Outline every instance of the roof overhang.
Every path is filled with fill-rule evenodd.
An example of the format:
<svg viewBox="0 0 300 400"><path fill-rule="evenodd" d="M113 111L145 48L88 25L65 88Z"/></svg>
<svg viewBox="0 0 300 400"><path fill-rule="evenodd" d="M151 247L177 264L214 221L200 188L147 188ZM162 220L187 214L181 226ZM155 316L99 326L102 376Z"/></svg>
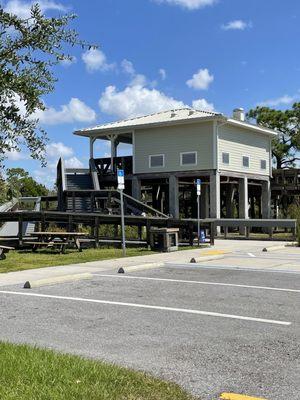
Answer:
<svg viewBox="0 0 300 400"><path fill-rule="evenodd" d="M202 122L214 121L219 120L217 121L223 122L227 119L221 114L220 115L210 116L205 117L180 119L171 121L166 121L150 123L142 124L136 124L124 127L97 127L89 129L78 130L74 132L75 135L103 139L108 139L107 136L114 133L120 135L132 134L135 130L142 129L149 129L166 126L182 125L187 124L192 124Z"/></svg>
<svg viewBox="0 0 300 400"><path fill-rule="evenodd" d="M180 119L177 120L156 122L140 124L134 124L126 126L113 127L105 126L105 125L97 127L83 129L75 131L74 134L80 136L98 139L110 140L110 134L117 134L119 142L128 143L132 143L132 134L135 130L146 129L150 129L169 126L191 124L213 121L219 122L225 125L226 124L254 131L274 138L279 134L276 131L260 126L237 120L232 118L228 118L221 114L214 115L205 117Z"/></svg>
<svg viewBox="0 0 300 400"><path fill-rule="evenodd" d="M245 122L237 120L232 118L228 118L227 120L228 124L235 126L240 127L247 129L272 137L276 137L278 134L279 133L275 131L264 127L260 125L255 125Z"/></svg>

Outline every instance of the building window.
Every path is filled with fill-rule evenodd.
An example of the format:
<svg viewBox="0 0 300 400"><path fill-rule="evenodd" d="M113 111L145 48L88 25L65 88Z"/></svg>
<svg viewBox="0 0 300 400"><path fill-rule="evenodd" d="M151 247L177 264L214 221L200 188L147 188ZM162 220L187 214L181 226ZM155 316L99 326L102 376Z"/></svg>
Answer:
<svg viewBox="0 0 300 400"><path fill-rule="evenodd" d="M260 164L262 170L266 170L267 166L267 164L266 160L262 160L261 159Z"/></svg>
<svg viewBox="0 0 300 400"><path fill-rule="evenodd" d="M184 153L180 153L180 164L181 166L190 165L197 165L197 152L182 152Z"/></svg>
<svg viewBox="0 0 300 400"><path fill-rule="evenodd" d="M222 155L222 163L225 164L229 164L229 153L223 152Z"/></svg>
<svg viewBox="0 0 300 400"><path fill-rule="evenodd" d="M149 167L151 168L164 167L165 163L165 158L164 154L159 154L157 155L150 155L149 158Z"/></svg>
<svg viewBox="0 0 300 400"><path fill-rule="evenodd" d="M243 156L242 161L243 167L249 168L250 162L250 160L248 156Z"/></svg>

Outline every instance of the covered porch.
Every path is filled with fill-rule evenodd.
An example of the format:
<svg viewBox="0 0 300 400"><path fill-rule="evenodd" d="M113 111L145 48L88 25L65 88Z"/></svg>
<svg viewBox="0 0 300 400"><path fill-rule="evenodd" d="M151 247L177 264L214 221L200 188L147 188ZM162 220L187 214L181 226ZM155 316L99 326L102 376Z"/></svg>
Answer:
<svg viewBox="0 0 300 400"><path fill-rule="evenodd" d="M134 132L127 132L119 133L113 132L106 134L100 133L86 134L89 138L90 147L89 148L89 156L90 160L94 160L95 166L98 173L102 176L109 174L115 175L118 169L124 169L126 175L130 175L134 172L133 169L133 155L120 155L119 152L119 145L123 144L132 146L129 152L132 154L133 150L132 148L134 139ZM110 156L102 157L97 157L97 149L96 145L97 141L101 141L103 144L103 149L105 154L110 152ZM107 145L108 141L109 143L108 148Z"/></svg>

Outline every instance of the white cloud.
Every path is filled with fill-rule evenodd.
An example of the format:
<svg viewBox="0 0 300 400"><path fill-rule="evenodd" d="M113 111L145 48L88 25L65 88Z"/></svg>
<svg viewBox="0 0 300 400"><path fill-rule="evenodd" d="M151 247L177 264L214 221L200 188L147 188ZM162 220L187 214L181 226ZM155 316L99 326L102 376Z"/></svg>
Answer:
<svg viewBox="0 0 300 400"><path fill-rule="evenodd" d="M162 68L159 69L159 73L160 75L162 80L165 80L167 76L166 70Z"/></svg>
<svg viewBox="0 0 300 400"><path fill-rule="evenodd" d="M83 168L84 165L83 164L78 158L74 156L75 157L70 158L65 160L65 164L66 168Z"/></svg>
<svg viewBox="0 0 300 400"><path fill-rule="evenodd" d="M226 24L224 24L220 27L224 30L244 30L247 28L252 28L252 22L248 22L241 20L234 20L229 22Z"/></svg>
<svg viewBox="0 0 300 400"><path fill-rule="evenodd" d="M96 118L96 114L94 110L86 105L86 104L77 98L71 98L70 102L66 105L62 105L60 110L57 110L51 106L44 111L37 111L34 115L34 117L39 119L42 124L51 125L66 123L79 122L93 122Z"/></svg>
<svg viewBox="0 0 300 400"><path fill-rule="evenodd" d="M93 122L96 118L96 114L94 110L88 106L83 102L77 98L71 98L68 104L60 106L60 110L57 110L53 107L48 107L44 110L38 110L29 116L28 118L33 119L39 119L40 124L51 125L60 124L64 123L83 122ZM19 113L22 117L26 116L27 112L25 102L21 99L19 95L15 94L6 100L6 104L13 104L19 109Z"/></svg>
<svg viewBox="0 0 300 400"><path fill-rule="evenodd" d="M197 109L195 110L211 111L215 111L215 109L213 103L209 103L206 99L202 98L203 99L198 99L193 101L192 104L192 108Z"/></svg>
<svg viewBox="0 0 300 400"><path fill-rule="evenodd" d="M126 59L125 59L121 62L121 66L123 71L124 72L130 75L134 75L135 73L135 69L132 62Z"/></svg>
<svg viewBox="0 0 300 400"><path fill-rule="evenodd" d="M180 6L189 10L193 10L202 8L213 5L217 3L217 0L156 0L156 2L161 3L166 3L172 5Z"/></svg>
<svg viewBox="0 0 300 400"><path fill-rule="evenodd" d="M129 85L132 86L145 86L147 83L147 78L142 74L135 74Z"/></svg>
<svg viewBox="0 0 300 400"><path fill-rule="evenodd" d="M10 160L11 161L16 161L28 159L28 154L27 154L23 151L19 151L15 149L10 150L12 151L5 151L4 155L6 159Z"/></svg>
<svg viewBox="0 0 300 400"><path fill-rule="evenodd" d="M129 86L145 86L147 83L147 77L146 79L145 75L136 73L136 71L132 62L126 59L124 59L121 63L121 65L123 72L127 74L131 77L131 82L130 80Z"/></svg>
<svg viewBox="0 0 300 400"><path fill-rule="evenodd" d="M30 18L30 12L32 5L38 3L41 9L44 13L50 10L61 11L65 12L68 9L63 5L54 1L46 0L34 0L30 1L14 0L8 0L4 8L6 12L13 14L25 19Z"/></svg>
<svg viewBox="0 0 300 400"><path fill-rule="evenodd" d="M123 90L118 90L115 86L111 85L106 87L99 100L99 106L102 112L116 117L122 119L126 119L172 109L176 108L189 107L183 102L169 96L154 87L156 82L149 82L145 76L141 74L137 74L132 62L125 59L121 64L123 71L131 76L131 80ZM204 99L199 99L193 101L193 107L198 109L209 110L214 110L213 104L208 102ZM200 76L202 79L202 86L208 86L213 77L209 74L208 70L199 70L205 73ZM163 80L166 76L166 71L163 68L159 70Z"/></svg>
<svg viewBox="0 0 300 400"><path fill-rule="evenodd" d="M193 75L193 77L186 82L187 86L188 86L194 89L201 90L206 90L213 81L214 80L214 76L210 74L208 69L206 68L204 69L199 69L199 71Z"/></svg>
<svg viewBox="0 0 300 400"><path fill-rule="evenodd" d="M264 107L276 107L282 105L289 105L295 102L300 99L300 94L292 96L288 95L285 95L278 98L271 99L258 103L257 106Z"/></svg>
<svg viewBox="0 0 300 400"><path fill-rule="evenodd" d="M157 112L174 108L184 107L184 103L166 95L162 92L155 89L150 89L137 84L136 86L128 86L122 91L118 91L115 86L108 86L102 94L99 103L101 111L119 118L129 118Z"/></svg>
<svg viewBox="0 0 300 400"><path fill-rule="evenodd" d="M74 150L70 147L61 142L51 142L46 147L46 152L47 166L33 171L34 178L48 187L53 187L56 179L56 169L58 160L60 157L64 158L65 166L68 168L83 168L83 164L74 154Z"/></svg>
<svg viewBox="0 0 300 400"><path fill-rule="evenodd" d="M53 158L65 157L69 157L73 156L74 152L72 148L67 146L61 142L52 142L46 146L46 153L48 157Z"/></svg>
<svg viewBox="0 0 300 400"><path fill-rule="evenodd" d="M88 50L82 54L82 59L85 64L88 71L91 72L98 71L98 70L102 71L106 71L114 68L116 64L108 64L107 62L107 58L103 51L102 50L93 48Z"/></svg>

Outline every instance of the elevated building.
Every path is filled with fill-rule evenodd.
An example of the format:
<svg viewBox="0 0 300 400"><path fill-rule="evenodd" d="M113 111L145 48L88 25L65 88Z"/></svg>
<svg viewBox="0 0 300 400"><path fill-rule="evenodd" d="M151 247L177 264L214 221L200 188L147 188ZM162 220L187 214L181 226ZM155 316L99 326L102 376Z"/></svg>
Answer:
<svg viewBox="0 0 300 400"><path fill-rule="evenodd" d="M118 168L125 169L125 192L159 210L176 218L196 216L196 191L194 182L196 178L202 178L201 213L202 218L238 217L243 218L270 218L270 180L272 173L271 141L278 133L263 127L245 122L244 110L240 109L235 110L231 118L219 113L182 108L97 126L76 131L75 135L88 137L90 149L90 168L81 174L88 176L89 187L95 190L114 188L117 182L116 173ZM97 158L95 141L110 141L110 157ZM130 144L132 148L132 155L123 157L118 156L118 147L120 143ZM76 174L76 170L70 170L69 174ZM87 181L81 177L78 181ZM107 143L104 148L107 152Z"/></svg>

